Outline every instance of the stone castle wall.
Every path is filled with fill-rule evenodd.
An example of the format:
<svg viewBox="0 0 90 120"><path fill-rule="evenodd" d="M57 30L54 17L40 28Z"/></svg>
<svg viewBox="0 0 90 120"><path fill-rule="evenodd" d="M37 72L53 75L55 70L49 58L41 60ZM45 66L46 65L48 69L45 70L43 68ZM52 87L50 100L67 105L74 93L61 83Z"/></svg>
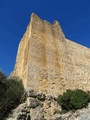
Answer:
<svg viewBox="0 0 90 120"><path fill-rule="evenodd" d="M76 89L76 88L85 90L89 90L90 78L90 50L87 48L66 39L58 22L56 21L52 24L44 20L42 21L37 15L33 14L32 13L31 20L23 37L19 45L19 47L16 61L15 68L12 74L12 76L19 76L23 81L25 88L29 87L39 92L42 92L56 96L61 93L61 94L67 89Z"/></svg>

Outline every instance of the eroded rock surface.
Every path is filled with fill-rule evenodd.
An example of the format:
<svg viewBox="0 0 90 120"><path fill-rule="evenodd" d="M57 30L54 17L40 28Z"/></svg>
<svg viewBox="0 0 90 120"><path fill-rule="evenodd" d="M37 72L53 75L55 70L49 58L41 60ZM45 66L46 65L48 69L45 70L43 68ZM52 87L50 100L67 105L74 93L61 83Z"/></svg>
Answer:
<svg viewBox="0 0 90 120"><path fill-rule="evenodd" d="M6 120L90 120L90 104L86 107L88 108L85 108L78 110L75 112L73 112L69 111L69 112L65 114L61 114L61 110L62 110L60 106L57 103L57 102L54 97L51 96L50 98L50 95L48 95L50 99L46 99L48 98L46 94L45 100L41 101L43 100L38 99L38 92L36 97L34 97L34 94L32 95L33 97L29 97L27 93L27 98L26 102L20 105L14 110L12 112L8 117ZM27 91L30 92L32 91ZM35 93L37 92L32 92ZM43 94L42 92L41 94Z"/></svg>
<svg viewBox="0 0 90 120"><path fill-rule="evenodd" d="M23 37L19 45L16 61L15 68L11 75L12 76L19 76L23 81L25 88L30 87L30 88L35 90L38 92L42 92L46 94L50 94L54 96L56 96L61 93L61 94L67 89L76 89L76 88L80 89L85 90L85 91L90 90L90 49L87 48L71 41L67 39L66 39L58 22L56 21L52 24L44 20L41 20L37 15L33 14L31 16L31 20Z"/></svg>
<svg viewBox="0 0 90 120"><path fill-rule="evenodd" d="M51 99L46 99L48 98L47 95L43 94L44 93L37 94L37 93L33 91L32 97L30 96L29 96L28 92L31 93L31 90L27 92L27 98L26 102L20 105L14 110L12 112L8 117L6 120L49 120L53 117L52 116L59 112L60 113L61 108L57 103L57 102L51 95L51 98L49 94L49 98ZM41 99L40 100L40 95L42 95L44 96L44 99ZM34 96L35 94L36 96L36 97ZM42 98L42 96L41 97Z"/></svg>

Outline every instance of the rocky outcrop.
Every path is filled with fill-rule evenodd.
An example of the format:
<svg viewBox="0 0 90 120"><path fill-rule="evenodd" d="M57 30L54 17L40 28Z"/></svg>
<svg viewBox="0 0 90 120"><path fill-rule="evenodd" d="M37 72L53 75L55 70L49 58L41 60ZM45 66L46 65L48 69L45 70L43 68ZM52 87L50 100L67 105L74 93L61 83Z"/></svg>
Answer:
<svg viewBox="0 0 90 120"><path fill-rule="evenodd" d="M65 114L61 114L61 110L62 110L60 106L57 103L56 98L55 98L50 95L46 95L42 93L38 94L33 90L28 90L27 93L27 98L26 102L20 105L14 110L12 112L8 117L6 120L90 120L90 103L87 108L84 108L80 110L78 110L75 112L73 112L69 111L69 112Z"/></svg>
<svg viewBox="0 0 90 120"><path fill-rule="evenodd" d="M12 112L6 120L49 120L51 119L54 114L55 116L55 114L60 112L61 108L57 103L57 102L54 97L53 97L50 95L46 95L42 93L37 94L34 90L28 90L27 93L27 98L26 102L20 105L14 110Z"/></svg>
<svg viewBox="0 0 90 120"><path fill-rule="evenodd" d="M90 90L90 49L87 48L71 41L65 38L64 34L58 22L56 21L52 24L44 20L41 20L37 15L33 14L31 16L31 20L23 37L19 45L14 71L12 72L11 76L19 76L23 81L25 88L30 87L30 88L35 90L38 92L42 92L45 94L50 94L56 96L61 93L61 94L68 89L81 89L85 91Z"/></svg>

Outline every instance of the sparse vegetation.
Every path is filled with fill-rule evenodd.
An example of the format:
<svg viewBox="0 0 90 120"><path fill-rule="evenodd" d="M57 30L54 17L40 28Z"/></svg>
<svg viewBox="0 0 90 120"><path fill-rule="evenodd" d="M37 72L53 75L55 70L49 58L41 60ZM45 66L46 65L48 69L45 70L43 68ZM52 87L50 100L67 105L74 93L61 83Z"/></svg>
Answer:
<svg viewBox="0 0 90 120"><path fill-rule="evenodd" d="M5 75L1 72L0 73L0 120L3 120L6 115L14 108L20 103L21 96L22 96L24 92L24 88L21 80L16 79L18 78L11 79L7 79Z"/></svg>
<svg viewBox="0 0 90 120"><path fill-rule="evenodd" d="M88 104L89 101L90 103L90 94L85 92L82 90L77 89L75 90L67 90L67 91L62 94L64 95L59 95L57 99L58 104L61 105L63 111L75 110L80 109L87 106Z"/></svg>

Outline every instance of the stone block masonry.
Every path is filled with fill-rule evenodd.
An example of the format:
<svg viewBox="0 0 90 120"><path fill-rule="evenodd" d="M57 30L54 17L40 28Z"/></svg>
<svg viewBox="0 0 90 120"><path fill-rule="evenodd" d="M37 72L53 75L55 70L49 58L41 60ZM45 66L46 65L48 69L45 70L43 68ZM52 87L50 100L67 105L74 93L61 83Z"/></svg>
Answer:
<svg viewBox="0 0 90 120"><path fill-rule="evenodd" d="M87 48L71 41L65 38L64 34L58 22L54 20L53 24L51 24L45 20L41 20L38 16L33 13L31 16L31 20L23 37L20 42L17 55L16 62L14 70L11 75L12 76L17 76L21 78L26 89L29 87L29 88L33 89L38 92L42 92L46 94L50 94L54 96L58 96L56 95L61 94L67 89L82 89L86 91L90 90L90 50Z"/></svg>

